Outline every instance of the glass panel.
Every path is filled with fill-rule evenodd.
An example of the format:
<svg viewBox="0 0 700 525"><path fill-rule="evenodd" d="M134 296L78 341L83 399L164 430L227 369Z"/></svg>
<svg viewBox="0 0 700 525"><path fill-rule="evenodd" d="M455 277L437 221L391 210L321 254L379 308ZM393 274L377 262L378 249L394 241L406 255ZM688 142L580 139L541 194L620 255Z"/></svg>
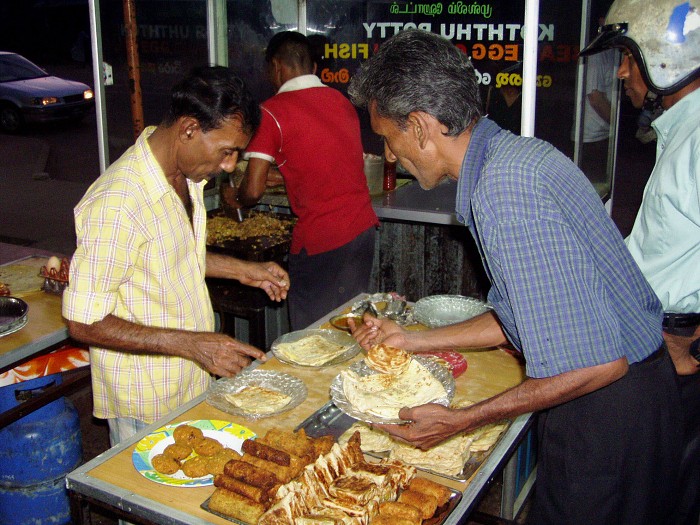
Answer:
<svg viewBox="0 0 700 525"><path fill-rule="evenodd" d="M171 0L135 0L135 16L138 29L137 37L144 126L155 125L159 123L167 107L170 89L177 80L191 68L208 62L207 41L206 0L175 1ZM104 61L113 66L114 85L105 87L105 95L109 141L109 161L114 162L135 140L131 108L131 91L127 60L123 0L100 0Z"/></svg>

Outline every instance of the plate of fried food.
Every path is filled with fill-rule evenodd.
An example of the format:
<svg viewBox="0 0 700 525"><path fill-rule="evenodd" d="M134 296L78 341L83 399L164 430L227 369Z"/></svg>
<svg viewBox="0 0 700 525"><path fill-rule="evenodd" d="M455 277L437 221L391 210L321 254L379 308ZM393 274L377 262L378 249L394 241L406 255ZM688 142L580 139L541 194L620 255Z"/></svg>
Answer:
<svg viewBox="0 0 700 525"><path fill-rule="evenodd" d="M455 391L455 380L449 369L430 358L408 353L403 350L383 344L370 347L365 359L354 364L336 376L331 384L331 397L335 405L345 413L353 418L370 423L402 424L407 422L399 418L398 413L402 407L412 407L430 403L437 403L448 407Z"/></svg>
<svg viewBox="0 0 700 525"><path fill-rule="evenodd" d="M356 340L348 333L327 329L307 329L291 332L283 335L273 342L271 348L272 352L280 361L297 366L318 368L332 366L342 363L356 356L360 351L360 347Z"/></svg>
<svg viewBox="0 0 700 525"><path fill-rule="evenodd" d="M210 388L207 398L208 403L218 409L231 414L253 420L276 415L287 411L297 406L307 398L307 389L302 380L292 375L276 371L256 370L245 370L232 378L225 378L217 380Z"/></svg>
<svg viewBox="0 0 700 525"><path fill-rule="evenodd" d="M245 440L255 438L256 434L247 428L231 422L216 420L194 420L164 426L143 438L136 444L132 456L134 467L147 479L162 484L181 487L195 487L212 485L214 475L223 472L224 465L232 459L239 459L242 454L242 445Z"/></svg>

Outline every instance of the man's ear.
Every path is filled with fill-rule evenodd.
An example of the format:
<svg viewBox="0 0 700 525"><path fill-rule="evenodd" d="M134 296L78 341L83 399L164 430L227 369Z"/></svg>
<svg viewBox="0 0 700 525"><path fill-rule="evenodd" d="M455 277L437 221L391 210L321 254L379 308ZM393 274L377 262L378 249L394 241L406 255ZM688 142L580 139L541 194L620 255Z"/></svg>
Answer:
<svg viewBox="0 0 700 525"><path fill-rule="evenodd" d="M435 131L433 129L435 119L426 113L417 111L410 113L407 119L407 124L409 131L414 137L420 149L424 149L431 138L431 134Z"/></svg>
<svg viewBox="0 0 700 525"><path fill-rule="evenodd" d="M181 140L184 141L191 140L196 132L201 130L197 119L187 116L181 118L178 125L178 133Z"/></svg>

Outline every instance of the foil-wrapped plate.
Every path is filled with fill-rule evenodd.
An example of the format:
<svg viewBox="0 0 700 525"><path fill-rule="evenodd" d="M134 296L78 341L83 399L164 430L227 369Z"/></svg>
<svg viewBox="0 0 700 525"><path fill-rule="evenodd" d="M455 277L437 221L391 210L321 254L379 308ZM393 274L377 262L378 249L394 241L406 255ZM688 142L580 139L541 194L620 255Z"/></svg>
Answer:
<svg viewBox="0 0 700 525"><path fill-rule="evenodd" d="M0 297L0 337L11 334L18 331L26 325L28 320L28 304L21 299L14 297Z"/></svg>
<svg viewBox="0 0 700 525"><path fill-rule="evenodd" d="M415 303L413 312L415 320L422 324L431 328L444 326L461 322L481 314L485 312L491 308L488 304L477 299L458 295L435 295L422 298Z"/></svg>
<svg viewBox="0 0 700 525"><path fill-rule="evenodd" d="M215 382L208 391L207 402L216 408L227 413L253 420L278 415L294 408L303 402L306 398L308 393L305 385L302 380L294 376L281 372L256 369L254 370L246 370L231 378L223 378ZM259 386L289 396L291 401L274 411L268 412L252 411L243 407L237 406L227 399L227 395L236 394L250 386Z"/></svg>
<svg viewBox="0 0 700 525"><path fill-rule="evenodd" d="M326 329L305 329L288 333L281 336L272 343L271 348L273 355L282 362L296 366L318 368L333 366L349 360L356 356L361 350L359 343L349 334L341 331ZM322 352L311 357L312 348L308 355L295 356L290 354L288 350L284 350L280 345L294 344L311 337L321 337L332 346L339 347L338 352L329 353L326 360Z"/></svg>
<svg viewBox="0 0 700 525"><path fill-rule="evenodd" d="M330 387L331 398L334 404L347 415L361 421L369 423L392 424L404 424L408 422L398 418L382 418L375 415L362 412L354 407L346 397L343 387L343 376L339 373L333 380ZM413 358L422 365L434 376L438 379L445 389L446 396L431 401L444 406L449 406L455 393L455 380L449 369L430 358L414 355ZM349 367L349 370L353 371L362 377L378 373L368 367L364 359Z"/></svg>

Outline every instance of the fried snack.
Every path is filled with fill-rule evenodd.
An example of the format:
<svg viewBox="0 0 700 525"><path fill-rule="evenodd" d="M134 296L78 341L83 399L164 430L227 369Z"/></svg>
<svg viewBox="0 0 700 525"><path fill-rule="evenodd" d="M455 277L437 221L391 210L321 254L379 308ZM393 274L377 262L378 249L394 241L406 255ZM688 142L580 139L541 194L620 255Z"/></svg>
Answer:
<svg viewBox="0 0 700 525"><path fill-rule="evenodd" d="M191 478L195 478L202 477L208 475L208 470L207 459L202 456L196 456L189 459L182 463L181 467L185 475Z"/></svg>
<svg viewBox="0 0 700 525"><path fill-rule="evenodd" d="M180 462L164 454L158 454L151 459L151 463L154 469L159 473L168 475L175 474L180 468Z"/></svg>
<svg viewBox="0 0 700 525"><path fill-rule="evenodd" d="M421 513L423 519L427 519L433 516L437 508L437 499L431 495L422 493L409 489L402 492L397 501L403 503L416 507Z"/></svg>
<svg viewBox="0 0 700 525"><path fill-rule="evenodd" d="M243 442L242 448L243 452L251 455L277 464L281 466L289 467L291 463L291 458L290 454L282 450L277 449L255 440L248 439Z"/></svg>
<svg viewBox="0 0 700 525"><path fill-rule="evenodd" d="M303 467L299 466L295 467L289 466L283 466L273 462L245 453L241 460L272 473L278 482L283 484L287 483L296 477L300 472Z"/></svg>
<svg viewBox="0 0 700 525"><path fill-rule="evenodd" d="M409 489L425 494L431 495L435 497L437 502L438 508L447 503L451 495L451 492L449 488L443 485L426 478L416 477L409 484Z"/></svg>
<svg viewBox="0 0 700 525"><path fill-rule="evenodd" d="M263 438L258 441L266 444L274 448L302 458L307 457L311 457L315 460L314 441L307 436L304 429L294 432L277 429L270 429Z"/></svg>
<svg viewBox="0 0 700 525"><path fill-rule="evenodd" d="M175 443L169 445L164 449L163 454L176 460L181 461L189 457L192 452L192 448L188 445Z"/></svg>
<svg viewBox="0 0 700 525"><path fill-rule="evenodd" d="M269 490L279 483L274 474L266 470L257 467L247 462L234 459L229 461L224 467L224 474L228 476L253 486Z"/></svg>
<svg viewBox="0 0 700 525"><path fill-rule="evenodd" d="M216 474L223 474L226 463L233 459L240 459L241 455L233 449L228 448L224 448L214 455L207 457L207 467L209 474L215 475Z"/></svg>
<svg viewBox="0 0 700 525"><path fill-rule="evenodd" d="M246 497L258 503L266 504L269 499L269 494L268 490L248 484L234 478L232 478L223 474L217 474L214 478L214 485L236 493Z"/></svg>
<svg viewBox="0 0 700 525"><path fill-rule="evenodd" d="M183 424L175 428L173 432L173 437L176 443L185 444L192 447L195 443L204 437L202 430L198 428Z"/></svg>
<svg viewBox="0 0 700 525"><path fill-rule="evenodd" d="M336 441L335 437L332 435L324 435L317 438L312 439L314 454L313 458L314 460L320 456L328 453L331 449Z"/></svg>
<svg viewBox="0 0 700 525"><path fill-rule="evenodd" d="M414 521L393 516L387 516L380 514L371 519L370 525L417 525ZM419 520L418 524L422 523Z"/></svg>
<svg viewBox="0 0 700 525"><path fill-rule="evenodd" d="M266 511L265 506L241 495L223 488L216 488L209 501L209 509L216 512L220 513L251 524L257 523L259 518Z"/></svg>
<svg viewBox="0 0 700 525"><path fill-rule="evenodd" d="M388 502L380 503L379 508L379 515L388 518L386 519L403 520L414 525L421 525L423 519L421 511L417 508L408 504L396 501L397 502ZM371 523L375 523L374 519Z"/></svg>
<svg viewBox="0 0 700 525"><path fill-rule="evenodd" d="M219 452L224 448L222 444L218 441L212 438L208 437L203 437L202 439L194 443L193 447L195 452L200 455L205 456L212 456Z"/></svg>

